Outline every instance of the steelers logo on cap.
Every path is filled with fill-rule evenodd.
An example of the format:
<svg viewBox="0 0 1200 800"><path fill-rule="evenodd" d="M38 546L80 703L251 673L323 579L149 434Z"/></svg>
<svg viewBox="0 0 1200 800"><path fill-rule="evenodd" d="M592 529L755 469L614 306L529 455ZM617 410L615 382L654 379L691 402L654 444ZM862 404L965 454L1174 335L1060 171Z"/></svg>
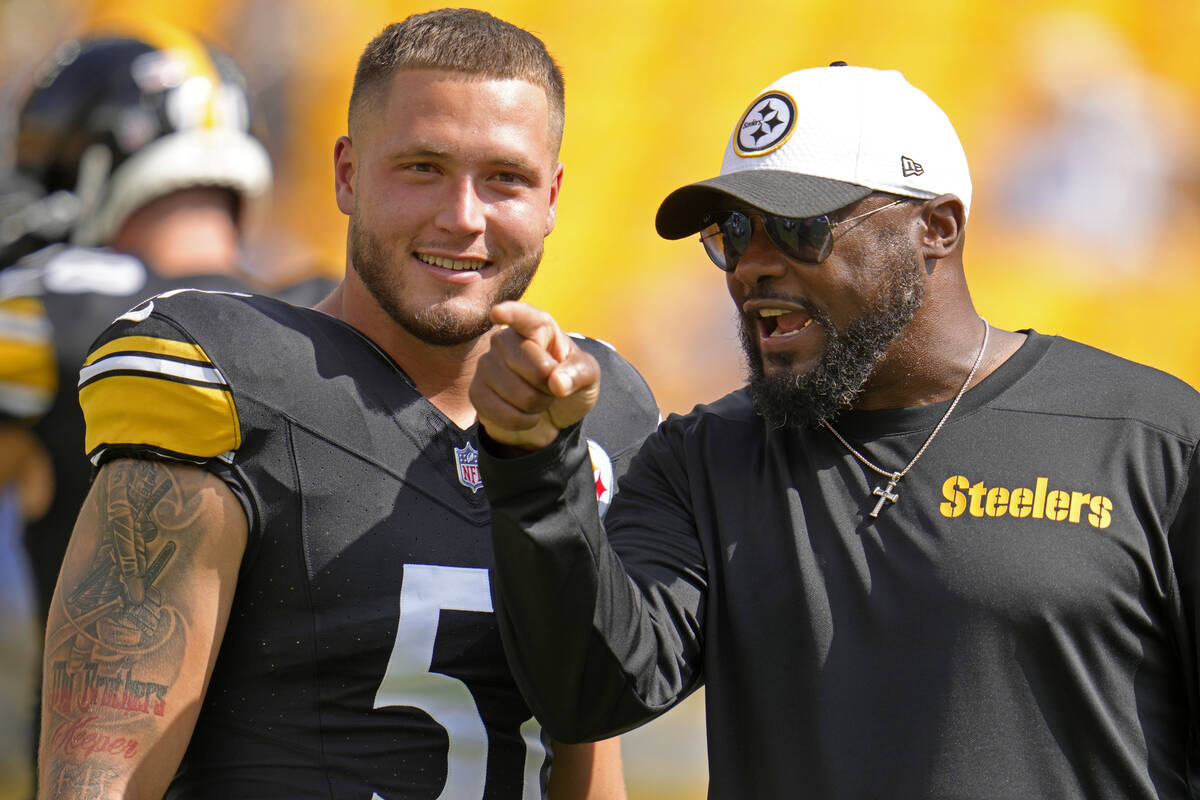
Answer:
<svg viewBox="0 0 1200 800"><path fill-rule="evenodd" d="M771 91L761 96L753 102L741 119L734 134L734 149L740 156L758 156L767 154L782 146L793 130L795 119L795 103L791 97L781 91Z"/></svg>

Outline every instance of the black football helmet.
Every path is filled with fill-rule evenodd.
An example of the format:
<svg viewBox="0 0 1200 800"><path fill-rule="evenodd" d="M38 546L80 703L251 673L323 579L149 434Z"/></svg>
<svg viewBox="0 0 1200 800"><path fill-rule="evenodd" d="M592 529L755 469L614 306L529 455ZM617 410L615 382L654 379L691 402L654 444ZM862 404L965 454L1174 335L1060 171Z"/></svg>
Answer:
<svg viewBox="0 0 1200 800"><path fill-rule="evenodd" d="M0 216L0 249L17 235L90 246L106 243L130 214L157 197L192 186L228 187L240 198L242 209L268 192L272 176L269 156L260 141L250 132L250 112L245 81L232 59L181 29L156 24L135 35L93 35L64 42L41 71L19 113L14 163L16 175L0 182L27 191L32 182L41 190L37 203L9 203L21 209L21 220Z"/></svg>

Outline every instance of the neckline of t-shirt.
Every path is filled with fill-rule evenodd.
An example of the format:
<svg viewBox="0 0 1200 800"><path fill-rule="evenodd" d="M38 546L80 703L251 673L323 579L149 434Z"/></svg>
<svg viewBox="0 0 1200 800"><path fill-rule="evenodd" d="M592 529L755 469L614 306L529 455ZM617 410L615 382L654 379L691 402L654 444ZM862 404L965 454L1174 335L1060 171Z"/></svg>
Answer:
<svg viewBox="0 0 1200 800"><path fill-rule="evenodd" d="M952 400L910 408L843 412L832 423L839 433L852 439L883 438L894 435L906 435L914 432L931 430L938 424ZM1030 371L1043 356L1053 341L1053 337L1041 334L1032 329L1019 331L1027 336L1019 349L994 371L965 393L946 424L952 424L986 405L1008 389L1023 375Z"/></svg>

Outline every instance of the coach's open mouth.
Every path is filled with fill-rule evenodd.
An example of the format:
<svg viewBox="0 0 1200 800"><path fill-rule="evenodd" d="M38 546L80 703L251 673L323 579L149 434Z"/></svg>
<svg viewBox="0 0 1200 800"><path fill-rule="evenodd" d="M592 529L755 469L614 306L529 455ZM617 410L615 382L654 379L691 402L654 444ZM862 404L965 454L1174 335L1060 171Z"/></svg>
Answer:
<svg viewBox="0 0 1200 800"><path fill-rule="evenodd" d="M801 310L776 307L763 307L754 311L760 336L764 339L778 339L798 335L812 323L813 317L808 312Z"/></svg>

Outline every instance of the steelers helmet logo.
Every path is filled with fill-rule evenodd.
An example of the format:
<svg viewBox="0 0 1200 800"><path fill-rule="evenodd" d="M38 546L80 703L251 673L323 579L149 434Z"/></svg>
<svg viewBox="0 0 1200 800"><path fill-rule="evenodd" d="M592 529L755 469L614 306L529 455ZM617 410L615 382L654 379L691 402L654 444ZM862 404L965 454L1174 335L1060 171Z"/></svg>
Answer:
<svg viewBox="0 0 1200 800"><path fill-rule="evenodd" d="M795 104L791 97L782 92L774 91L765 94L754 101L741 119L734 134L735 151L742 156L758 156L772 152L784 143L793 130L795 121Z"/></svg>
<svg viewBox="0 0 1200 800"><path fill-rule="evenodd" d="M612 461L602 446L590 438L587 442L592 468L597 500L601 517L606 513L615 491L615 484Z"/></svg>

